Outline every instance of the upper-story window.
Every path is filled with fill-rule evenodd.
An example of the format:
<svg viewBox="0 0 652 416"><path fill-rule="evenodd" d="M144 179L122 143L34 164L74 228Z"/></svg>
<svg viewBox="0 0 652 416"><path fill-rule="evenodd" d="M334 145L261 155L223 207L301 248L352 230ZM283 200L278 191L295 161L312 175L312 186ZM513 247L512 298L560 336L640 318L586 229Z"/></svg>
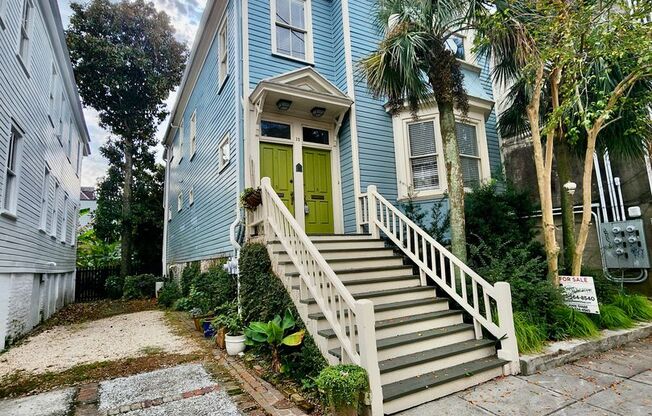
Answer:
<svg viewBox="0 0 652 416"><path fill-rule="evenodd" d="M219 86L221 87L225 81L227 77L228 73L228 42L227 21L226 16L223 21L219 30L218 44L219 62Z"/></svg>
<svg viewBox="0 0 652 416"><path fill-rule="evenodd" d="M192 158L196 152L197 130L196 124L197 116L196 110L192 113L190 121L190 158Z"/></svg>
<svg viewBox="0 0 652 416"><path fill-rule="evenodd" d="M182 192L179 192L177 196L177 210L178 212L182 210L183 206L183 196Z"/></svg>
<svg viewBox="0 0 652 416"><path fill-rule="evenodd" d="M56 235L59 219L59 214L60 212L58 207L59 205L60 186L58 182L55 182L55 186L53 202L51 207L52 216L51 214L52 220L50 230L50 234L52 237L56 237Z"/></svg>
<svg viewBox="0 0 652 416"><path fill-rule="evenodd" d="M50 82L49 91L49 111L48 116L50 120L52 127L54 127L56 118L55 114L56 108L57 86L57 72L55 64L53 62L51 70Z"/></svg>
<svg viewBox="0 0 652 416"><path fill-rule="evenodd" d="M179 128L179 141L178 156L177 158L178 162L176 163L180 164L183 158L183 153L185 134L184 122L182 121Z"/></svg>
<svg viewBox="0 0 652 416"><path fill-rule="evenodd" d="M221 171L227 166L230 160L230 141L228 133L222 140L219 145L219 155L218 170Z"/></svg>
<svg viewBox="0 0 652 416"><path fill-rule="evenodd" d="M66 107L66 99L63 93L61 96L59 112L58 113L58 127L57 131L56 136L61 146L63 147L64 124L64 120L67 116Z"/></svg>
<svg viewBox="0 0 652 416"><path fill-rule="evenodd" d="M66 242L66 237L68 226L68 199L69 199L67 194L64 194L64 198L62 208L62 213L63 217L59 234L59 238L61 242Z"/></svg>
<svg viewBox="0 0 652 416"><path fill-rule="evenodd" d="M273 52L300 60L308 61L312 61L312 43L310 30L311 26L310 15L310 0L272 0L272 6L273 20L274 24L272 37L273 43Z"/></svg>
<svg viewBox="0 0 652 416"><path fill-rule="evenodd" d="M475 125L456 122L456 128L457 138L459 150L461 167L463 176L464 186L471 187L479 185L481 181L481 161L478 144L477 129Z"/></svg>
<svg viewBox="0 0 652 416"><path fill-rule="evenodd" d="M188 193L189 202L189 206L192 206L194 203L194 189L191 187Z"/></svg>
<svg viewBox="0 0 652 416"><path fill-rule="evenodd" d="M40 224L39 228L44 231L46 230L48 217L49 213L49 193L51 178L50 169L46 166L45 168L41 198L41 203Z"/></svg>
<svg viewBox="0 0 652 416"><path fill-rule="evenodd" d="M23 134L16 126L12 126L11 130L7 155L5 174L3 202L2 207L3 211L15 215L16 211L18 195L18 183L22 152L22 142Z"/></svg>
<svg viewBox="0 0 652 416"><path fill-rule="evenodd" d="M456 58L462 60L466 60L465 43L465 38L459 35L453 34L449 36L446 42L446 47L454 54Z"/></svg>
<svg viewBox="0 0 652 416"><path fill-rule="evenodd" d="M19 52L19 56L26 67L28 63L30 40L30 31L33 7L31 0L24 0L22 14L21 24L20 31Z"/></svg>
<svg viewBox="0 0 652 416"><path fill-rule="evenodd" d="M440 181L438 166L438 156L435 138L435 124L433 120L428 121L408 123L409 156L411 172L412 186L414 190L433 189L439 189Z"/></svg>

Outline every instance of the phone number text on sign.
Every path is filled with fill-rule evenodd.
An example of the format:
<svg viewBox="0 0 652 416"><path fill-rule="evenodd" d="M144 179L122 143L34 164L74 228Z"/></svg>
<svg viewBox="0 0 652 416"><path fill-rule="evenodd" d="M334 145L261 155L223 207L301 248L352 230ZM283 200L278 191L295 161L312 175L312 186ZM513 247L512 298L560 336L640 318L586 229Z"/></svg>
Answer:
<svg viewBox="0 0 652 416"><path fill-rule="evenodd" d="M565 299L565 303L572 308L585 313L599 314L599 307L593 279L591 276L560 276L560 286L564 289Z"/></svg>

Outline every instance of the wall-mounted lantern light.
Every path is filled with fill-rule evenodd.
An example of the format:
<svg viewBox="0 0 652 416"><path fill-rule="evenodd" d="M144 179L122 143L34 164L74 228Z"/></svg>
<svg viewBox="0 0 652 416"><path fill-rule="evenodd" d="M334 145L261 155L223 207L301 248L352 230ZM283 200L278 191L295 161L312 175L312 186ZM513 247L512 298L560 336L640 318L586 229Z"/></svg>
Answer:
<svg viewBox="0 0 652 416"><path fill-rule="evenodd" d="M310 111L313 116L317 118L322 117L325 113L326 109L322 107L314 107Z"/></svg>
<svg viewBox="0 0 652 416"><path fill-rule="evenodd" d="M288 111L292 103L292 101L284 99L279 99L276 104L277 108L281 111Z"/></svg>

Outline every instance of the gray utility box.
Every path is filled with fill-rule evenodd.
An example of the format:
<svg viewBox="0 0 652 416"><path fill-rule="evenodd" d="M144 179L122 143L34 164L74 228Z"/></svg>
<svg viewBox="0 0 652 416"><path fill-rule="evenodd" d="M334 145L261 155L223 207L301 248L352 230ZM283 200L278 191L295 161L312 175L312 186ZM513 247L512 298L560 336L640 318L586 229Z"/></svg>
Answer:
<svg viewBox="0 0 652 416"><path fill-rule="evenodd" d="M607 268L614 269L648 269L650 265L644 230L644 224L642 219L636 219L627 221L613 222L609 222L600 224L600 238L602 239L603 253Z"/></svg>

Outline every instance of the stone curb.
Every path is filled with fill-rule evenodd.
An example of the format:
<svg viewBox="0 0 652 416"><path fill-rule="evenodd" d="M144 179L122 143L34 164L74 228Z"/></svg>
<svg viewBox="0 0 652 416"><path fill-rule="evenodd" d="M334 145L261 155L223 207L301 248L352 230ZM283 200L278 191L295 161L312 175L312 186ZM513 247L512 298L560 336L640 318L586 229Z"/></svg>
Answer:
<svg viewBox="0 0 652 416"><path fill-rule="evenodd" d="M220 390L219 384L206 387L179 394L166 396L154 399L146 400L128 405L125 405L115 408L99 411L97 415L104 416L111 416L160 405L193 397L202 396L212 392Z"/></svg>
<svg viewBox="0 0 652 416"><path fill-rule="evenodd" d="M601 331L601 335L598 339L562 341L550 344L545 349L544 353L532 355L520 355L520 367L521 375L528 375L554 368L593 354L603 352L620 346L652 335L652 323L642 323L631 329L615 330L605 330Z"/></svg>

